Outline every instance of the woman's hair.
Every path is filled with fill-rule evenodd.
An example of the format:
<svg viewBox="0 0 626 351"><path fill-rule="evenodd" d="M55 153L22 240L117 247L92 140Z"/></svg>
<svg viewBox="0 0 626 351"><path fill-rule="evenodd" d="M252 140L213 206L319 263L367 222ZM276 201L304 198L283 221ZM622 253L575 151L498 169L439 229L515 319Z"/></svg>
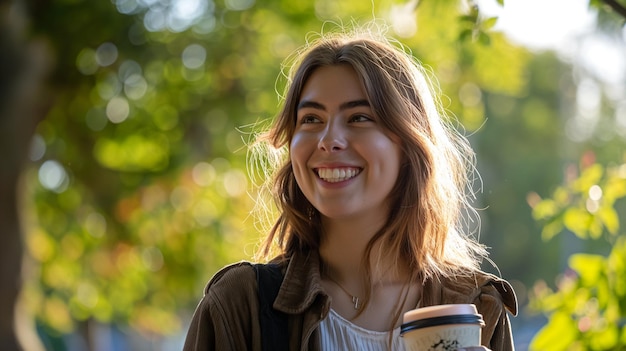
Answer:
<svg viewBox="0 0 626 351"><path fill-rule="evenodd" d="M282 108L270 128L258 141L267 143L275 150L286 151L292 139L296 125L296 109L304 84L317 68L334 65L349 65L355 70L360 79L373 111L388 132L399 137L405 162L390 196L391 209L386 224L370 241L364 262L368 262L373 245L377 242L383 247L381 251L407 264L410 271L424 279L434 276L451 276L470 272L478 268L486 253L485 248L476 241L466 223L479 219L469 202L473 195L471 188L475 173L473 152L466 139L453 128L431 91L432 87L423 68L402 45L381 35L354 32L350 34L326 34L315 39L294 57L289 73ZM284 259L295 253L318 249L320 242L320 216L298 188L289 157L277 157L281 164L274 167L271 190L278 209L278 217L261 249L261 255L267 258L276 244Z"/></svg>

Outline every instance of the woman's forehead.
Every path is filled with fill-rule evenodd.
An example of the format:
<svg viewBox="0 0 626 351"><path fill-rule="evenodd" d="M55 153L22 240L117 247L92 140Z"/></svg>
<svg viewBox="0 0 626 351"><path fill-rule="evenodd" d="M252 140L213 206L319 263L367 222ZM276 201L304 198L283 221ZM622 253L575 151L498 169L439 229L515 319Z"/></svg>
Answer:
<svg viewBox="0 0 626 351"><path fill-rule="evenodd" d="M329 103L335 103L338 105L356 101L361 105L363 101L369 102L367 94L359 76L355 70L349 65L330 65L328 66L318 67L308 78L304 83L297 102L299 106L307 102L320 102L325 101Z"/></svg>

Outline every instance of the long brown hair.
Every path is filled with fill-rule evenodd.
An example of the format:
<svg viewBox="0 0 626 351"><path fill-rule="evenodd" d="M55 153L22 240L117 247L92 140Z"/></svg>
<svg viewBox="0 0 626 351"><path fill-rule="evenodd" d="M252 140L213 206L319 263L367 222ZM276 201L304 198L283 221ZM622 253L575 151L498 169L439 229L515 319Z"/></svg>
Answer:
<svg viewBox="0 0 626 351"><path fill-rule="evenodd" d="M471 187L475 175L474 154L467 141L453 126L449 117L445 115L432 91L433 85L424 69L403 46L381 35L354 32L349 34L326 34L309 43L292 61L282 108L270 128L258 141L267 143L275 150L287 151L296 127L296 109L304 84L316 69L323 66L348 64L357 72L373 110L389 133L399 137L406 162L401 171L391 195L391 212L386 224L370 241L364 261L368 263L373 244L380 241L384 252L407 264L413 275L424 279L435 276L452 276L477 270L486 252L465 224L472 219L479 220L469 201L473 194ZM297 185L289 158L282 157L274 175L270 180L272 194L278 208L278 217L261 249L261 255L268 256L276 245L285 259L296 253L318 249L320 242L320 215L307 200Z"/></svg>

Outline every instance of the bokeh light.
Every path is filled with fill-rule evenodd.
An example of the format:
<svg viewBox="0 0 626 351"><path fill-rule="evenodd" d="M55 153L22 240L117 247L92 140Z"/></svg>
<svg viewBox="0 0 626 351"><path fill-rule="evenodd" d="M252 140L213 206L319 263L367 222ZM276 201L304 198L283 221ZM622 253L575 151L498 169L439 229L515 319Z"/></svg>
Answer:
<svg viewBox="0 0 626 351"><path fill-rule="evenodd" d="M69 184L69 180L68 175L65 169L58 161L54 160L46 160L40 167L38 172L40 184L46 189L51 190L55 192L60 193L66 190Z"/></svg>

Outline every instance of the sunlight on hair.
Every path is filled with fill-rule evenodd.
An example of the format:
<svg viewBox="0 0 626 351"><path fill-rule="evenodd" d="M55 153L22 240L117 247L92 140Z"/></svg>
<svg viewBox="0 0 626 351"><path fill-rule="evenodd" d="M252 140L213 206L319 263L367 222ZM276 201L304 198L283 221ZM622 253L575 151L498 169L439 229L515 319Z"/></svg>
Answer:
<svg viewBox="0 0 626 351"><path fill-rule="evenodd" d="M267 134L271 121L269 120L262 120L251 124L240 127L237 130L242 134L244 143L247 147L246 164L246 168L247 174L252 186L250 193L250 197L254 200L253 208L250 214L254 221L253 227L258 231L262 233L268 233L277 216L277 211L273 201L272 190L274 174L279 166L285 162L288 155L288 151L286 145L278 149L270 145Z"/></svg>

